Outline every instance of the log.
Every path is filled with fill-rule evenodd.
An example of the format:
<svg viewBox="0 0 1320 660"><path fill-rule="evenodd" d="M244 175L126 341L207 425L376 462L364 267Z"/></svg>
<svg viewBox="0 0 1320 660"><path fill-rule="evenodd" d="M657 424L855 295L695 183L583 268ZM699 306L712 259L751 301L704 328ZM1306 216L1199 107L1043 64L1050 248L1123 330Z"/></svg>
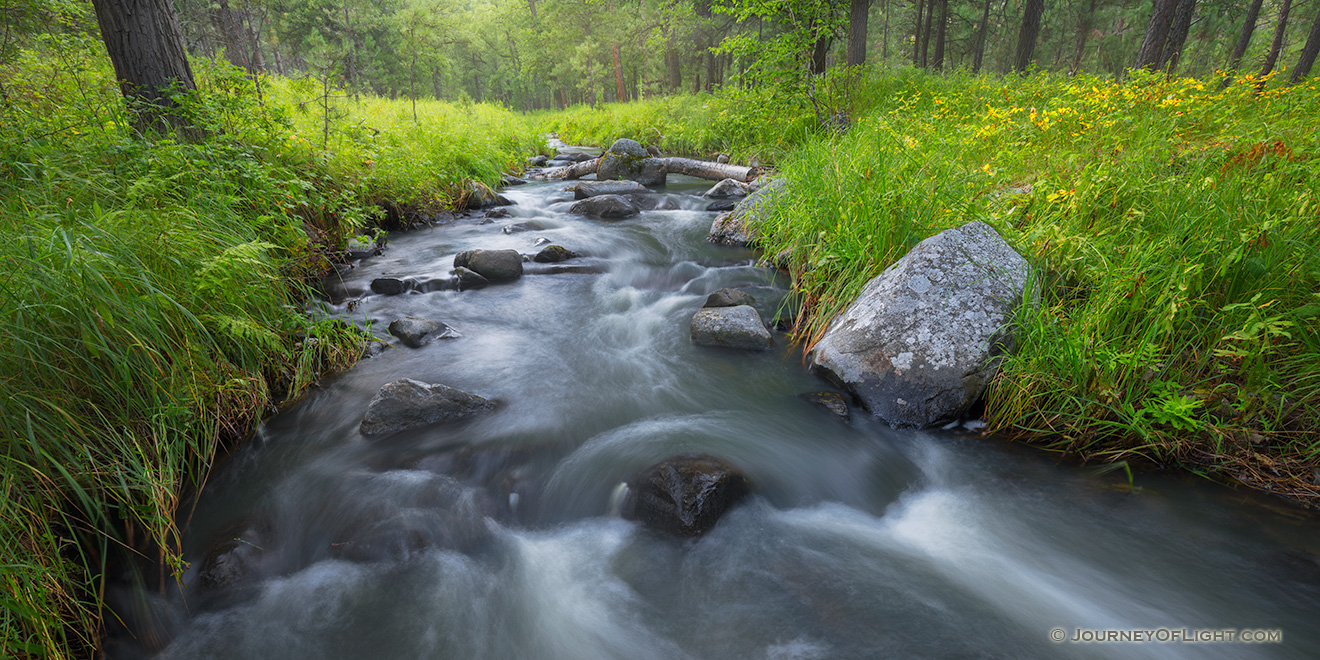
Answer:
<svg viewBox="0 0 1320 660"><path fill-rule="evenodd" d="M718 181L728 178L743 182L750 182L755 179L758 174L758 168L704 161L678 157L667 157L660 159L666 162L668 172L672 174L682 174L714 181Z"/></svg>
<svg viewBox="0 0 1320 660"><path fill-rule="evenodd" d="M600 158L596 158L576 163L572 165L556 169L546 172L546 178L574 180L597 172Z"/></svg>

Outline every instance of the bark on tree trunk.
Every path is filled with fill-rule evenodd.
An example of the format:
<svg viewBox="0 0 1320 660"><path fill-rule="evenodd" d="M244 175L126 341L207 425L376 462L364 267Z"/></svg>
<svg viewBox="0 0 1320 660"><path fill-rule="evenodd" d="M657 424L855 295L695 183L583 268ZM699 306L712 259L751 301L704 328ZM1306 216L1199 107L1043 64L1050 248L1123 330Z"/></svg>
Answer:
<svg viewBox="0 0 1320 660"><path fill-rule="evenodd" d="M926 69L929 65L929 50L930 42L935 21L935 11L938 0L928 0L925 14L926 14L925 22L921 38L919 66Z"/></svg>
<svg viewBox="0 0 1320 660"><path fill-rule="evenodd" d="M1169 33L1164 46L1159 67L1172 74L1177 68L1195 10L1196 0L1179 0L1170 26Z"/></svg>
<svg viewBox="0 0 1320 660"><path fill-rule="evenodd" d="M626 102L624 83L622 70L619 44L615 43L612 47L613 60L616 82L616 100L620 103Z"/></svg>
<svg viewBox="0 0 1320 660"><path fill-rule="evenodd" d="M1292 84L1297 84L1307 76L1315 61L1320 48L1320 13L1318 13L1309 34L1291 78Z"/></svg>
<svg viewBox="0 0 1320 660"><path fill-rule="evenodd" d="M1023 12L1023 16L1014 63L1014 71L1020 73L1026 73L1033 59L1036 43L1040 29L1045 0L1027 0Z"/></svg>
<svg viewBox="0 0 1320 660"><path fill-rule="evenodd" d="M914 66L921 66L921 60L920 58L922 49L921 42L921 37L924 32L924 11L926 0L915 0L916 10L916 23L914 29L914 45L912 57L912 62Z"/></svg>
<svg viewBox="0 0 1320 660"><path fill-rule="evenodd" d="M1239 67L1252 38L1262 4L1262 0L1254 0L1248 10L1241 33L1236 43L1229 63L1228 70L1233 71ZM1231 79L1226 79L1225 84L1226 86Z"/></svg>
<svg viewBox="0 0 1320 660"><path fill-rule="evenodd" d="M867 27L870 5L870 0L851 0L850 9L847 54L847 65L852 66L858 66L864 64L866 57L868 32Z"/></svg>
<svg viewBox="0 0 1320 660"><path fill-rule="evenodd" d="M932 63L933 67L936 71L942 71L944 66L945 46L947 26L948 0L939 0L940 11L936 33L935 50Z"/></svg>
<svg viewBox="0 0 1320 660"><path fill-rule="evenodd" d="M815 75L820 75L825 72L827 63L827 56L832 40L829 36L821 36L814 44L811 55L811 63L810 72Z"/></svg>
<svg viewBox="0 0 1320 660"><path fill-rule="evenodd" d="M988 27L988 21L991 4L991 0L985 0L982 16L977 31L975 39L972 72L978 74L982 67Z"/></svg>
<svg viewBox="0 0 1320 660"><path fill-rule="evenodd" d="M1284 0L1280 8L1276 24L1276 28L1273 40L1260 74L1261 80L1256 84L1257 93L1263 90L1266 82L1263 78L1272 72L1281 51L1286 31L1291 5L1291 0Z"/></svg>
<svg viewBox="0 0 1320 660"><path fill-rule="evenodd" d="M1180 0L1154 0L1154 6L1133 68L1156 69L1162 61L1163 50L1168 37L1173 16Z"/></svg>
<svg viewBox="0 0 1320 660"><path fill-rule="evenodd" d="M1070 72L1075 75L1080 69L1081 63L1085 50L1086 43L1094 29L1094 19L1097 0L1090 0L1087 8L1082 15L1079 21L1079 27L1077 40Z"/></svg>
<svg viewBox="0 0 1320 660"><path fill-rule="evenodd" d="M92 0L98 24L123 94L137 113L139 130L183 128L182 118L172 110L177 107L173 97L176 93L194 90L196 86L187 58L180 27L173 7L168 0Z"/></svg>

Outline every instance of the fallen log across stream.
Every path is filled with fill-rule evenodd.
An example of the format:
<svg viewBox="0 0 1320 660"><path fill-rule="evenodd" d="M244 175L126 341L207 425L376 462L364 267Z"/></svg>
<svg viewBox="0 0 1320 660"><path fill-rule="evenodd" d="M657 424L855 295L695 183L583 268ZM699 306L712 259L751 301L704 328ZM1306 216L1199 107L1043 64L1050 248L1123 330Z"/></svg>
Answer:
<svg viewBox="0 0 1320 660"><path fill-rule="evenodd" d="M718 181L728 178L743 182L751 182L759 173L759 168L676 157L663 157L658 159L665 163L669 174L681 174L714 181ZM573 164L547 173L548 178L560 178L570 180L577 179L597 172L600 158Z"/></svg>

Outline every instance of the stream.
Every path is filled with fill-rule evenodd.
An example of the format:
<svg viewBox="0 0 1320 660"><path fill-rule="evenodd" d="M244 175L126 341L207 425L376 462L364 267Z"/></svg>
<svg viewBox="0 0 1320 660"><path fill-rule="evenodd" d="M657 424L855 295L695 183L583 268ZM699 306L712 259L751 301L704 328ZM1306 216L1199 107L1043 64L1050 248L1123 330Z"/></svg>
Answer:
<svg viewBox="0 0 1320 660"><path fill-rule="evenodd" d="M677 206L614 222L573 216L565 182L534 182L505 190L511 216L487 222L479 215L392 236L388 249L342 274L351 301L319 309L390 340L395 346L324 383L260 429L254 439L217 468L187 521L184 585L136 598L167 633L154 655L131 643L115 644L111 657L210 658L658 659L1045 658L1313 658L1320 655L1320 534L1315 514L1186 475L1126 474L1059 463L1050 455L960 428L929 431L893 430L856 408L846 422L798 396L831 388L804 368L800 348L776 331L773 350L757 353L693 346L688 321L709 293L727 286L748 291L771 316L788 283L782 274L756 266L756 252L712 246L704 240L713 218L700 194L712 183L673 175L659 194ZM684 451L718 455L747 474L753 494L698 540L675 540L620 518L610 504L618 484L639 469ZM500 401L494 413L366 439L357 430L367 404L382 385L403 377L444 384ZM445 281L457 252L472 248L538 251L538 238L579 252L580 273L533 267L516 282L463 291L440 287L393 296L373 295L369 282L386 275ZM463 335L413 349L388 336L387 325L403 315L441 319ZM1258 631L1256 641L1073 642L1119 630L1198 636L1225 629Z"/></svg>

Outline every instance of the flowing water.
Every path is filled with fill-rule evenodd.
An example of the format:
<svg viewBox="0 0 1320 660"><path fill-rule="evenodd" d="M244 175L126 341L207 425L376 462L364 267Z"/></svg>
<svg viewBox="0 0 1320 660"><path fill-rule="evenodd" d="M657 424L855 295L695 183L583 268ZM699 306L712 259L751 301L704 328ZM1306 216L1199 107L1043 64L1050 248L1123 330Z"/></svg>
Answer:
<svg viewBox="0 0 1320 660"><path fill-rule="evenodd" d="M385 336L389 320L410 315L442 319L463 335L414 349L398 345L323 385L263 427L254 440L217 469L187 523L185 584L146 603L170 632L159 658L755 659L876 658L1307 658L1320 656L1320 539L1315 516L1189 477L1138 474L1133 492L1125 476L1058 464L1044 454L964 431L893 431L857 410L847 423L797 397L829 386L806 372L798 349L777 332L773 351L754 354L692 346L687 323L709 292L730 285L748 290L772 313L787 283L748 252L711 246L703 240L713 216L698 195L709 183L673 176L663 195L680 207L613 222L571 216L563 182L537 182L507 190L513 217L484 224L478 217L394 236L388 251L343 274L353 303L325 306L326 312ZM611 498L622 479L668 455L697 451L722 457L748 474L755 493L698 540L679 541L657 535L612 514ZM514 283L461 291L442 287L396 296L371 295L368 284L384 274L444 281L459 250L513 248L532 254L541 238L580 252L592 272L529 273ZM495 413L369 440L357 432L366 405L381 385L403 377L445 384L501 401ZM1050 631L1160 630L1166 635L1225 629L1280 631L1281 641L1261 643L1054 643ZM202 579L221 556L227 579Z"/></svg>

